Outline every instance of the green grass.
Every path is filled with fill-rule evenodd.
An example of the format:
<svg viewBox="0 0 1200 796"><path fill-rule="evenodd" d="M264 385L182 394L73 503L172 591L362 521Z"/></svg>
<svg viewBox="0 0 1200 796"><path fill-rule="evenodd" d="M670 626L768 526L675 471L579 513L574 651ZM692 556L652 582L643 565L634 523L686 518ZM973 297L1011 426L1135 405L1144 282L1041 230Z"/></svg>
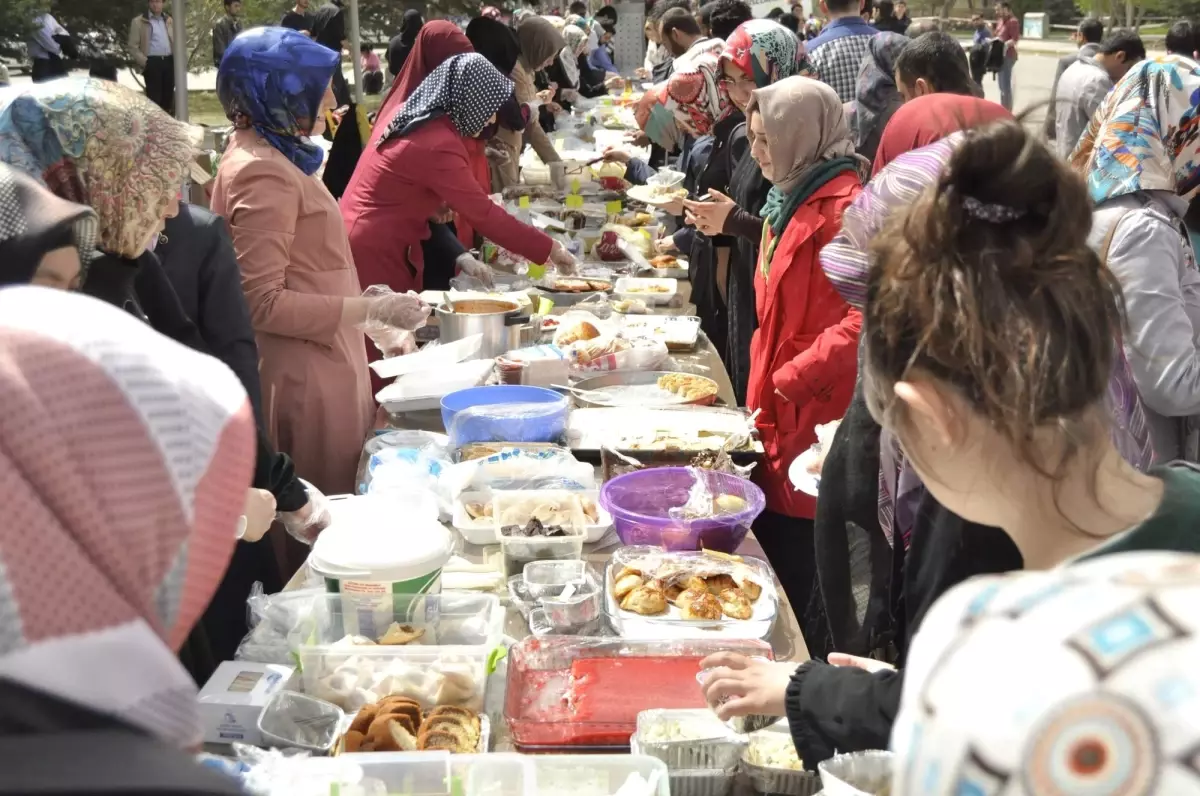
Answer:
<svg viewBox="0 0 1200 796"><path fill-rule="evenodd" d="M188 95L189 120L193 123L214 127L223 127L229 124L215 91L191 91ZM382 95L367 95L363 102L369 114L378 109L383 99Z"/></svg>

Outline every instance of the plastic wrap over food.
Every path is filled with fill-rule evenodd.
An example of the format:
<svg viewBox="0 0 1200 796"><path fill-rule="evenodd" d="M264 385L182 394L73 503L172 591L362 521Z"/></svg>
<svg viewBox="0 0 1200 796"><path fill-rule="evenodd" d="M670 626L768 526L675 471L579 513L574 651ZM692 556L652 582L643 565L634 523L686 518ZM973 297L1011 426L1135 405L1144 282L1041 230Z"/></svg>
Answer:
<svg viewBox="0 0 1200 796"><path fill-rule="evenodd" d="M447 430L450 439L456 447L475 442L553 442L563 435L570 403L566 396L559 396L554 400L539 402L520 402L471 406L455 413Z"/></svg>
<svg viewBox="0 0 1200 796"><path fill-rule="evenodd" d="M641 337L627 338L621 335L602 335L592 339L578 341L564 348L571 370L576 373L617 371L622 370L656 370L670 357L665 343L659 340Z"/></svg>
<svg viewBox="0 0 1200 796"><path fill-rule="evenodd" d="M415 430L395 430L376 435L366 442L363 449L367 459L359 489L359 494L379 491L380 487L402 483L409 488L422 489L432 489L442 471L451 462L445 435ZM381 482L377 487L376 480Z"/></svg>
<svg viewBox="0 0 1200 796"><path fill-rule="evenodd" d="M717 519L745 514L750 505L746 499L740 495L725 493L713 488L715 484L702 474L711 470L689 466L688 471L695 479L689 491L687 501L683 505L670 508L668 514L671 518L683 520L704 519Z"/></svg>
<svg viewBox="0 0 1200 796"><path fill-rule="evenodd" d="M445 471L439 483L440 490L452 500L465 492L489 490L512 490L557 488L574 490L595 489L595 471L592 465L578 461L568 449L556 447L542 450L506 449L487 457L454 464Z"/></svg>
<svg viewBox="0 0 1200 796"><path fill-rule="evenodd" d="M267 745L271 746L300 748L318 753L326 753L331 750L342 731L345 714L341 708L324 700L291 691L284 690L275 694L259 714L258 727Z"/></svg>
<svg viewBox="0 0 1200 796"><path fill-rule="evenodd" d="M255 583L247 600L251 630L241 642L234 656L234 660L295 666L295 660L291 653L295 640L292 635L312 616L316 597L326 593L323 588L286 591L275 594L263 594L262 583Z"/></svg>
<svg viewBox="0 0 1200 796"><path fill-rule="evenodd" d="M234 749L239 759L248 769L242 776L242 784L245 791L256 796L329 796L332 792L344 796L388 796L388 790L382 781L365 779L363 769L351 760L335 757L311 757L308 753L294 750L263 749L243 744L235 744Z"/></svg>
<svg viewBox="0 0 1200 796"><path fill-rule="evenodd" d="M305 691L337 705L347 711L353 711L388 696L404 696L415 700L425 708L455 706L478 712L483 708L486 678L484 658L478 656L441 652L435 647L426 648L428 652L401 657L375 647L363 645L361 639L347 637L319 657L307 655L303 673Z"/></svg>
<svg viewBox="0 0 1200 796"><path fill-rule="evenodd" d="M680 596L693 591L697 598L716 598L714 621L726 614L720 601L726 599L751 605L763 595L764 590L774 589L762 572L738 557L707 551L703 553L678 553L647 545L621 547L613 554L611 566L613 594L623 609L646 614L640 607L628 605L628 597L637 590L660 592L663 601L679 604ZM694 602L685 598L684 602L690 605ZM726 595L730 589L738 593Z"/></svg>

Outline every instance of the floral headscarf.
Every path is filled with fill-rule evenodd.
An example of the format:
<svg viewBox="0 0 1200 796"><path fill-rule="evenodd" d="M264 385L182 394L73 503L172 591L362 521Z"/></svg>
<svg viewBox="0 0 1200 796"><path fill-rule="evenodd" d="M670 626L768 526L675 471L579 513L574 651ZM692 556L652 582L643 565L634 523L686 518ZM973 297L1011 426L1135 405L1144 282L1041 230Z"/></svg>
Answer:
<svg viewBox="0 0 1200 796"><path fill-rule="evenodd" d="M774 21L766 19L754 19L741 24L725 43L720 58L731 62L754 80L756 88L762 88L783 79L796 75L818 78L819 76L807 58L805 46L793 33Z"/></svg>
<svg viewBox="0 0 1200 796"><path fill-rule="evenodd" d="M1200 185L1200 66L1188 59L1177 56L1164 56L1138 63L1118 82L1097 111L1071 157L1072 166L1085 174L1091 199L1096 203L1142 190L1165 190L1184 196Z"/></svg>
<svg viewBox="0 0 1200 796"><path fill-rule="evenodd" d="M685 128L699 135L707 135L715 123L726 115L732 107L724 83L719 80L719 65L718 56L710 52L694 57L688 62L678 66L666 83L667 96L671 103L669 107L677 121Z"/></svg>
<svg viewBox="0 0 1200 796"><path fill-rule="evenodd" d="M217 93L228 117L239 127L252 128L306 174L315 174L325 159L323 149L305 139L319 113L320 104L340 62L340 54L295 31L279 27L260 27L248 30L235 38L224 55L217 75Z"/></svg>
<svg viewBox="0 0 1200 796"><path fill-rule="evenodd" d="M565 43L565 50L570 53L573 58L577 58L585 49L587 42L588 33L584 28L571 24L567 24L561 32Z"/></svg>
<svg viewBox="0 0 1200 796"><path fill-rule="evenodd" d="M891 792L897 796L949 796L961 794L1132 796L1182 796L1196 791L1200 726L1195 708L1200 676L1195 660L1200 652L1200 556L1165 550L1097 555L1048 570L1018 572L974 578L951 589L929 610L911 646L891 745L895 753ZM1175 472L1172 479L1195 478L1191 473Z"/></svg>
<svg viewBox="0 0 1200 796"><path fill-rule="evenodd" d="M498 71L484 56L477 53L468 53L452 57L434 71L409 98L390 123L380 142L405 135L424 122L442 115L449 116L460 135L467 137L477 136L488 124L490 119L513 94L514 88L513 82Z"/></svg>
<svg viewBox="0 0 1200 796"><path fill-rule="evenodd" d="M6 514L0 533L0 677L116 717L167 742L186 748L201 740L195 683L177 660L176 653L213 596L234 549L237 522L252 475L255 454L253 414L241 383L223 363L170 340L127 312L82 294L24 285L0 291L0 495ZM56 587L52 600L43 593L49 583Z"/></svg>
<svg viewBox="0 0 1200 796"><path fill-rule="evenodd" d="M112 82L87 78L66 78L0 94L0 160L39 179L58 197L93 208L99 222L98 249L122 258L139 257L162 220L171 200L177 196L189 176L189 167L196 138L192 129L170 116L143 95Z"/></svg>

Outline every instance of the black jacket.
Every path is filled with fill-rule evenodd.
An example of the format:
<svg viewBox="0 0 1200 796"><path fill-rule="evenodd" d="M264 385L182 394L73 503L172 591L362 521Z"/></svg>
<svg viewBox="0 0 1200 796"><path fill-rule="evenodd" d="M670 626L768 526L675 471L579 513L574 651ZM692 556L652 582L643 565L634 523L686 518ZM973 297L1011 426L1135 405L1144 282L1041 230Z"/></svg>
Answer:
<svg viewBox="0 0 1200 796"><path fill-rule="evenodd" d="M280 511L296 511L308 501L288 455L276 452L263 431L257 347L241 283L240 271L225 221L209 211L192 205L183 205L175 218L168 220L156 254L163 258L161 262L153 255L146 256L135 283L136 297L144 306L153 289L158 322L146 311L152 326L186 345L213 355L231 368L245 387L255 411L259 435L254 486L273 492ZM182 320L178 319L175 310L165 311L161 307L173 304ZM177 330L172 334L158 323ZM84 290L93 278L90 271Z"/></svg>
<svg viewBox="0 0 1200 796"><path fill-rule="evenodd" d="M102 794L160 794L164 796L213 796L244 793L235 780L197 764L189 755L171 747L112 716L102 714L8 680L0 679L0 759L4 764L4 775L0 779L0 794L75 796L98 796Z"/></svg>
<svg viewBox="0 0 1200 796"><path fill-rule="evenodd" d="M724 233L736 236L730 256L727 296L727 312L728 332L724 359L739 407L745 404L750 364L750 345L753 333L757 328L757 317L754 292L754 277L762 231L762 220L759 215L771 187L749 152L748 147L734 167L729 186L729 196L738 204L725 222ZM744 127L734 135L745 135Z"/></svg>
<svg viewBox="0 0 1200 796"><path fill-rule="evenodd" d="M838 753L888 748L891 730L899 708L904 669L871 673L852 667L836 667L815 659L798 667L787 689L786 710L790 729L798 753L808 769L816 770L818 763ZM1013 541L1000 529L968 522L941 506L927 492L920 504L912 533L911 547L904 555L902 577L892 587L892 609L896 614L895 643L899 653L898 664L902 667L910 642L924 617L937 599L952 587L974 575L1020 570L1024 563ZM818 546L818 567L823 569L829 563ZM896 539L896 550L903 551L903 540Z"/></svg>

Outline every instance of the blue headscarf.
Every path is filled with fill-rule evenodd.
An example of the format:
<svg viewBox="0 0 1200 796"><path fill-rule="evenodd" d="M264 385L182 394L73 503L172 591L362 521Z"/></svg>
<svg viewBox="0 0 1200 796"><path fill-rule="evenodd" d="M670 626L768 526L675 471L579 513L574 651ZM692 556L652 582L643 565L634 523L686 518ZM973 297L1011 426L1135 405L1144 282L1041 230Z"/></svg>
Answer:
<svg viewBox="0 0 1200 796"><path fill-rule="evenodd" d="M321 102L336 69L340 68L340 54L295 31L279 27L261 27L246 31L235 38L224 54L217 76L217 93L228 117L238 125L251 127L306 174L312 175L321 167L324 155L319 147L304 140L318 114Z"/></svg>

